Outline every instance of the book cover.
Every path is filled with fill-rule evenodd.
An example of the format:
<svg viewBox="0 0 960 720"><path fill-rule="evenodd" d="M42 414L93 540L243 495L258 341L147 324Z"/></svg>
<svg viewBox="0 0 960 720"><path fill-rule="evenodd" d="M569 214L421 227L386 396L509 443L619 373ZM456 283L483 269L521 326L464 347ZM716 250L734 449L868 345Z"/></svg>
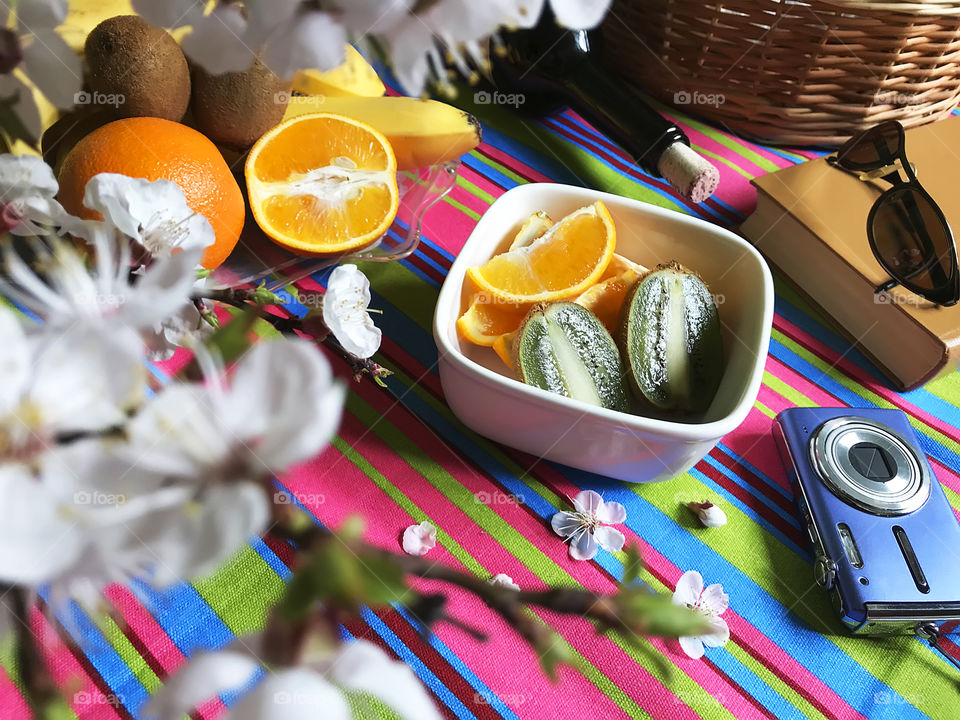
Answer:
<svg viewBox="0 0 960 720"><path fill-rule="evenodd" d="M824 312L850 340L868 356L899 390L911 389L930 379L960 355L960 306L940 308L899 287L882 296L874 295L873 288L890 279L871 252L867 237L867 216L873 204L889 184L882 181L866 182L819 159L753 179L758 191L758 208L741 227L741 232L767 257L773 267ZM952 228L960 228L960 198L956 168L960 159L960 117L906 131L906 152L922 185L940 206Z"/></svg>

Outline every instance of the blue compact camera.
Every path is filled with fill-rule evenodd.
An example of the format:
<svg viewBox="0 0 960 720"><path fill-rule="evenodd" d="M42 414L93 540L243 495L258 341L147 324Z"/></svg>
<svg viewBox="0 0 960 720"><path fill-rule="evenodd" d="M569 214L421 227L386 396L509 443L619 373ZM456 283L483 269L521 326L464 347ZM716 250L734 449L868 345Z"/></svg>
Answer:
<svg viewBox="0 0 960 720"><path fill-rule="evenodd" d="M904 413L898 410L798 408L781 411L775 420L773 432L792 483L799 510L812 543L815 581L827 590L842 621L856 634L914 634L931 638L948 629L940 626L960 619L960 526Z"/></svg>

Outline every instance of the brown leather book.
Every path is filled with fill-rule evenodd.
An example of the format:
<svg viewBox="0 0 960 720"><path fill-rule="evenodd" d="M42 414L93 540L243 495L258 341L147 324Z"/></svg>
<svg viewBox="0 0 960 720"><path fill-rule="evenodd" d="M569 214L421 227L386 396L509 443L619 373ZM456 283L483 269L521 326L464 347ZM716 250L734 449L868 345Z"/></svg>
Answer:
<svg viewBox="0 0 960 720"><path fill-rule="evenodd" d="M899 287L878 298L873 289L889 278L871 252L866 235L866 220L870 208L888 184L882 181L865 182L820 160L811 161L754 179L758 194L757 210L741 225L741 233L759 249L773 268L824 313L901 391L917 388L960 359L960 305L946 308L936 306ZM915 165L919 181L941 207L955 234L960 234L960 116L906 131L906 150L909 161Z"/></svg>

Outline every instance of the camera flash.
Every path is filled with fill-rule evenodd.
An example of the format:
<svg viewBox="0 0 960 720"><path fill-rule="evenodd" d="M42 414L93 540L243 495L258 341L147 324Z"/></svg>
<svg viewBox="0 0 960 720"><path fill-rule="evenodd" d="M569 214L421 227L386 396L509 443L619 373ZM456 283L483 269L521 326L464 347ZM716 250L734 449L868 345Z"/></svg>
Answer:
<svg viewBox="0 0 960 720"><path fill-rule="evenodd" d="M849 526L845 523L838 523L837 528L845 553L851 565L858 569L863 567L863 561Z"/></svg>

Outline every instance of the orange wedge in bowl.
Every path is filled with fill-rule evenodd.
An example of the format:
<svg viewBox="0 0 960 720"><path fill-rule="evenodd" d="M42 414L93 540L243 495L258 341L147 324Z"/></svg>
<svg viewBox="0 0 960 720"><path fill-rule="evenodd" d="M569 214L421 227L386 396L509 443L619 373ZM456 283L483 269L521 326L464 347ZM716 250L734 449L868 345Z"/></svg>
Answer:
<svg viewBox="0 0 960 720"><path fill-rule="evenodd" d="M575 211L548 229L530 244L495 256L479 267L468 269L467 273L478 289L497 302L518 305L554 301L578 295L597 282L603 275L611 261L616 243L616 233L612 219L601 200Z"/></svg>
<svg viewBox="0 0 960 720"><path fill-rule="evenodd" d="M389 142L383 134L367 124L342 116L326 113L319 113L292 118L270 130L251 149L244 168L251 210L259 226L274 242L300 254L315 255L338 254L363 248L384 234L395 218L399 204L396 158Z"/></svg>

